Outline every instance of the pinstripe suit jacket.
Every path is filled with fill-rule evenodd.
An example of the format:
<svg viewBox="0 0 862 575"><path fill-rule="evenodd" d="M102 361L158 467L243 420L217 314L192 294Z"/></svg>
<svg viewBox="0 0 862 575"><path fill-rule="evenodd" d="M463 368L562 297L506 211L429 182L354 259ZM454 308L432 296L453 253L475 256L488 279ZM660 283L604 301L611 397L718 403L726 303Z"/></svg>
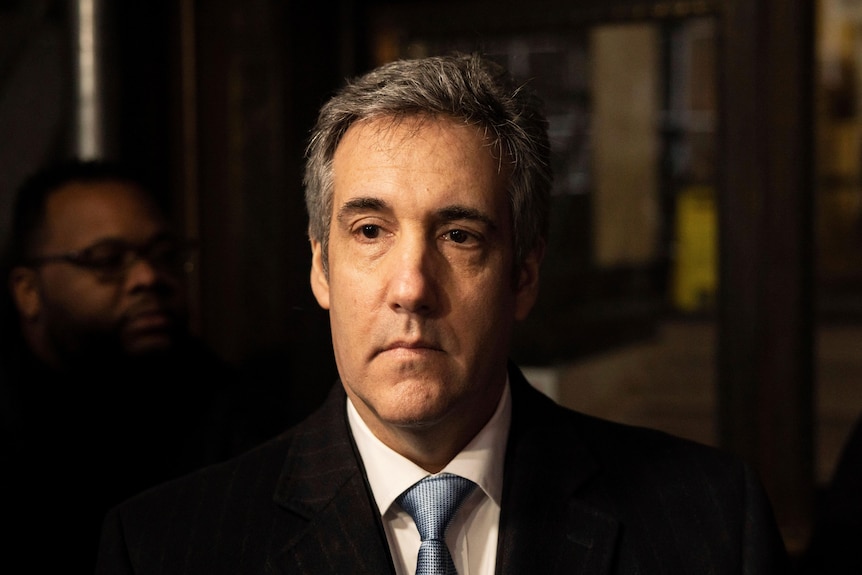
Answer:
<svg viewBox="0 0 862 575"><path fill-rule="evenodd" d="M693 574L775 574L787 572L786 554L768 501L757 478L743 463L715 450L654 431L607 422L561 408L530 387L519 370L512 365L513 418L507 450L497 568L498 574ZM349 431L343 390L337 384L322 408L293 429L242 456L151 489L110 511L104 523L97 575L329 574L394 574L385 535Z"/></svg>

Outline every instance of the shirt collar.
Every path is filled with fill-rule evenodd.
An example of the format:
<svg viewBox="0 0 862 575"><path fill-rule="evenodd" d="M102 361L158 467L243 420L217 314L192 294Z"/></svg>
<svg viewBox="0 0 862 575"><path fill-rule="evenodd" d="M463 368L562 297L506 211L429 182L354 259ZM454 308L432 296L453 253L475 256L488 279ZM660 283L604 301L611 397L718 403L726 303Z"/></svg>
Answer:
<svg viewBox="0 0 862 575"><path fill-rule="evenodd" d="M493 416L473 439L440 473L449 472L469 479L475 483L499 505L501 501L505 450L511 419L511 399L508 379ZM349 425L364 465L370 486L381 515L385 514L397 497L416 482L429 475L428 472L382 443L369 429L348 397L347 408Z"/></svg>

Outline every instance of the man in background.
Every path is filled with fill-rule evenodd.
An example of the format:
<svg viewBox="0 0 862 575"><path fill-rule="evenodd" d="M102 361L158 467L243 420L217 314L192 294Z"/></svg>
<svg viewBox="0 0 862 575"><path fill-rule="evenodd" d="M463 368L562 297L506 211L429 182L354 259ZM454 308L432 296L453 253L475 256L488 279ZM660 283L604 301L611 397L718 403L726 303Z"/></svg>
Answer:
<svg viewBox="0 0 862 575"><path fill-rule="evenodd" d="M248 445L245 429L229 413L235 374L232 367L219 359L189 331L185 278L194 264L194 245L172 231L164 210L144 179L121 165L97 161L72 161L43 169L25 182L16 195L3 271L6 284L0 353L0 407L2 472L4 555L21 559L4 561L30 573L88 573L94 569L100 522L108 508L141 489L234 454Z"/></svg>

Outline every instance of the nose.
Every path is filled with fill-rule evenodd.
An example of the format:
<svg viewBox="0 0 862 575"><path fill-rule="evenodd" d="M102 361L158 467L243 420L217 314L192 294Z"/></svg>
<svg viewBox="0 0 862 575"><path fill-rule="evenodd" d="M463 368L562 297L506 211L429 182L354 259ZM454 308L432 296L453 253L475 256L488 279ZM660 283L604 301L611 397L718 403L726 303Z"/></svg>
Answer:
<svg viewBox="0 0 862 575"><path fill-rule="evenodd" d="M166 273L147 259L142 257L137 257L129 263L126 271L125 278L126 287L129 292L140 288L149 288L156 285L171 283Z"/></svg>
<svg viewBox="0 0 862 575"><path fill-rule="evenodd" d="M400 239L389 255L389 268L388 303L390 308L397 311L423 315L430 315L438 305L438 284L436 259L434 249L422 238L404 238Z"/></svg>

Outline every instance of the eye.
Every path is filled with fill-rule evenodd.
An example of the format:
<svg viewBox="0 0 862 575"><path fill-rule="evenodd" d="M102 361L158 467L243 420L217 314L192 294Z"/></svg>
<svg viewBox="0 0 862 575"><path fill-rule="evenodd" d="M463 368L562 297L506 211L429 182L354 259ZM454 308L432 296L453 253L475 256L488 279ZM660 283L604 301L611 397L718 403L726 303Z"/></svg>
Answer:
<svg viewBox="0 0 862 575"><path fill-rule="evenodd" d="M461 244L465 242L470 238L470 234L463 230L456 229L448 232L443 236L456 243Z"/></svg>
<svg viewBox="0 0 862 575"><path fill-rule="evenodd" d="M379 226L375 225L368 224L362 226L360 230L361 234L366 238L371 239L379 238L380 230Z"/></svg>
<svg viewBox="0 0 862 575"><path fill-rule="evenodd" d="M79 258L79 264L93 269L108 270L118 269L122 267L124 263L128 249L126 246L110 243L93 246L83 251Z"/></svg>

